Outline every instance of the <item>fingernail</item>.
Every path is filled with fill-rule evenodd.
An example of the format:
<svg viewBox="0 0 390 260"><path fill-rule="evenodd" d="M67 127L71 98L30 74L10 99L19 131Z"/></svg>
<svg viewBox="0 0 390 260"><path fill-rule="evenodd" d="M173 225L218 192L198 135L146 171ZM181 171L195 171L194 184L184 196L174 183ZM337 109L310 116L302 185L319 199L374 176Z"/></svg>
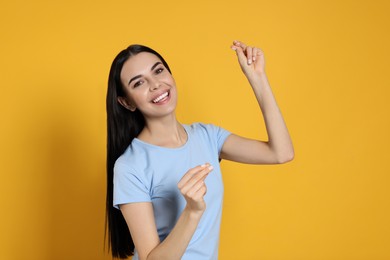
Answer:
<svg viewBox="0 0 390 260"><path fill-rule="evenodd" d="M211 171L211 169L212 171L214 167L211 165L207 168Z"/></svg>
<svg viewBox="0 0 390 260"><path fill-rule="evenodd" d="M249 65L253 62L249 59L248 62Z"/></svg>

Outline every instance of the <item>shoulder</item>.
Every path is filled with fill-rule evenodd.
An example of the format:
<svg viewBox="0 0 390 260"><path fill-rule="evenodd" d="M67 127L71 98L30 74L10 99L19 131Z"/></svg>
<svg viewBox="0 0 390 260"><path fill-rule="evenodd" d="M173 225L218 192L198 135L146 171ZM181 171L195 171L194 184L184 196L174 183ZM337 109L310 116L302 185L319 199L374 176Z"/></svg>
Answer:
<svg viewBox="0 0 390 260"><path fill-rule="evenodd" d="M195 124L190 125L188 131L190 136L194 139L203 140L209 143L210 144L215 144L218 148L218 150L220 150L223 144L226 139L231 133L223 128L220 127L213 124L199 123L193 123Z"/></svg>
<svg viewBox="0 0 390 260"><path fill-rule="evenodd" d="M190 125L185 125L186 129L191 131L194 133L206 133L215 131L219 131L217 130L221 128L213 124L207 123L205 123L197 122Z"/></svg>
<svg viewBox="0 0 390 260"><path fill-rule="evenodd" d="M117 174L122 174L128 172L136 172L139 170L136 170L142 168L142 165L146 163L144 159L146 156L145 157L146 151L142 148L144 147L139 146L133 141L127 148L123 154L116 160L114 167L114 173Z"/></svg>

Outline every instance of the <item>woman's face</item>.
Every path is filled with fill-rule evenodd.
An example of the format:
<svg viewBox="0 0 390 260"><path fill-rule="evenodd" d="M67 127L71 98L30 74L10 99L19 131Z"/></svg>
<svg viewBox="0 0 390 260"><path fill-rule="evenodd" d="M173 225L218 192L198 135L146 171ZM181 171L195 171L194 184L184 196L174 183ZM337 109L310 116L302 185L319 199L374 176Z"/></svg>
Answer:
<svg viewBox="0 0 390 260"><path fill-rule="evenodd" d="M132 111L139 109L146 119L156 117L160 117L174 112L176 106L177 98L176 87L174 79L158 57L152 53L142 52L129 58L124 64L120 76L123 87L125 93L125 97L119 97L118 102L128 109Z"/></svg>

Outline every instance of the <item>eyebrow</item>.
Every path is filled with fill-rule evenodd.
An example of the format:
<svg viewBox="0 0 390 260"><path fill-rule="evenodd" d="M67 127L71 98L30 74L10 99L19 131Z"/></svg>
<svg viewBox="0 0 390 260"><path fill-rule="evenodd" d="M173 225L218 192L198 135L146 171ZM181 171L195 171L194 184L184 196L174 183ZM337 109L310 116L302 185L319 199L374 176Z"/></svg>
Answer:
<svg viewBox="0 0 390 260"><path fill-rule="evenodd" d="M136 80L137 79L142 77L142 75L138 75L134 77L129 80L128 85L130 85L132 81ZM158 61L160 62L156 62L151 68L151 72L152 71L160 64L162 64L162 62Z"/></svg>

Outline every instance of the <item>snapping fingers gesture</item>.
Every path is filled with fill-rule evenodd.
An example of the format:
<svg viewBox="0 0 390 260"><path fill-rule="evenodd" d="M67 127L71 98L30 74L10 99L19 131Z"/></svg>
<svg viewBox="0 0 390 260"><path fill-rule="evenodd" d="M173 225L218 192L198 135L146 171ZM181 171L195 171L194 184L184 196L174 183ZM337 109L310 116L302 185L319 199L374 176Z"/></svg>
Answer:
<svg viewBox="0 0 390 260"><path fill-rule="evenodd" d="M247 45L240 41L234 40L231 49L235 51L237 55L238 59L240 65L242 70L247 77L258 76L265 73L265 61L264 54L262 50L256 47L247 46Z"/></svg>
<svg viewBox="0 0 390 260"><path fill-rule="evenodd" d="M186 173L178 183L178 187L181 193L184 197L187 202L186 206L190 211L203 213L206 208L206 205L204 201L204 195L206 194L207 190L204 180L213 169L212 165L206 164L204 165L198 166L191 169Z"/></svg>

